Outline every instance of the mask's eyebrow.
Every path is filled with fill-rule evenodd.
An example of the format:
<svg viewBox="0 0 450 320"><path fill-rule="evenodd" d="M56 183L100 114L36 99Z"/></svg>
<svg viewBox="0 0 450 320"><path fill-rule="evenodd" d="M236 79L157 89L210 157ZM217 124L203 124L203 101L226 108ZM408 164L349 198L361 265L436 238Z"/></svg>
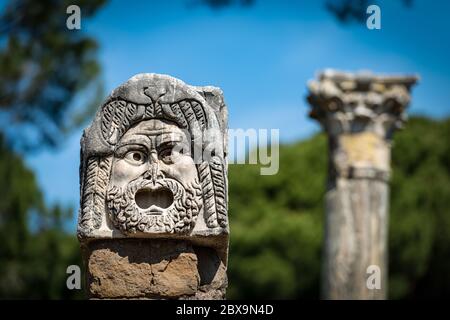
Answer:
<svg viewBox="0 0 450 320"><path fill-rule="evenodd" d="M184 139L184 135L180 134L182 133L167 132L165 133L161 133L161 134L157 136L156 141L157 145L170 143L173 142L182 142Z"/></svg>
<svg viewBox="0 0 450 320"><path fill-rule="evenodd" d="M157 128L159 129L151 128L141 128L134 134L138 135L153 136L155 136L160 135L166 133L170 133L172 132L165 128Z"/></svg>
<svg viewBox="0 0 450 320"><path fill-rule="evenodd" d="M134 136L132 137L123 139L116 145L116 149L128 146L139 146L144 148L148 150L150 150L151 146L151 140L144 136Z"/></svg>

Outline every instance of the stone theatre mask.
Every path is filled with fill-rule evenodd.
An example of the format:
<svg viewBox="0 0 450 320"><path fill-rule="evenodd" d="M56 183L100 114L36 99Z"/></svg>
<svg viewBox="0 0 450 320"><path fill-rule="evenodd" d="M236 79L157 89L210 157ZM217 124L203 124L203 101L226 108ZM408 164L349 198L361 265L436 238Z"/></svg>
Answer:
<svg viewBox="0 0 450 320"><path fill-rule="evenodd" d="M124 231L161 232L181 232L188 231L194 226L198 214L203 205L202 190L194 160L188 152L190 146L179 146L187 143L187 137L177 125L164 120L153 119L140 122L125 133L116 145L113 158L111 175L107 195L107 206L109 210L109 215L116 228Z"/></svg>
<svg viewBox="0 0 450 320"><path fill-rule="evenodd" d="M197 87L188 85L170 76L153 74L139 74L120 86L111 93L97 113L93 123L84 132L81 142L80 177L81 199L78 226L79 239L130 237L167 237L196 239L204 245L211 239L216 244L219 237L225 248L228 232L227 209L227 176L226 148L227 113L221 90L214 87Z"/></svg>

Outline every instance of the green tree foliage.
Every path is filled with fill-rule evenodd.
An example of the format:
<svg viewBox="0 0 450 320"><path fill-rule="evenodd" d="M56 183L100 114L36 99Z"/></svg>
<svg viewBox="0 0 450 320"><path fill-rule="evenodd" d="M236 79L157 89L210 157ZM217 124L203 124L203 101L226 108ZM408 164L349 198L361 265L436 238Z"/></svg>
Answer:
<svg viewBox="0 0 450 320"><path fill-rule="evenodd" d="M229 298L319 298L320 264L323 233L323 207L327 166L327 148L325 135L319 134L305 141L280 147L280 170L277 175L261 177L258 166L229 166L229 210L231 225L231 243L229 263ZM394 299L450 295L450 214L450 133L450 120L438 121L422 118L412 118L404 130L396 134L394 144L389 237L390 277L390 297Z"/></svg>
<svg viewBox="0 0 450 320"><path fill-rule="evenodd" d="M81 265L80 251L78 243L73 234L64 231L64 224L71 219L72 208L63 209L58 206L49 209L44 206L41 192L38 187L33 172L24 164L23 160L6 145L4 140L0 135L0 180L3 186L0 201L0 299L13 299L18 298L27 299L46 298L50 299L65 298L77 298L83 296L81 291L71 291L66 288L66 267L73 264Z"/></svg>
<svg viewBox="0 0 450 320"><path fill-rule="evenodd" d="M326 175L326 141L323 136L315 136L310 140L292 145L280 146L280 169L277 175L261 176L258 166L242 166L234 165L229 167L229 212L231 224L231 238L229 275L230 281L229 296L233 298L249 297L258 298L287 298L318 295L318 285L320 266L320 251L322 235L322 209L321 205L324 192L324 183Z"/></svg>
<svg viewBox="0 0 450 320"><path fill-rule="evenodd" d="M67 234L64 227L71 218L72 209L56 206L49 208L44 204L42 194L38 187L33 173L14 150L28 151L32 149L53 146L62 141L65 133L78 126L92 111L101 88L98 78L99 68L96 58L97 43L83 32L83 23L103 5L106 0L11 0L6 4L2 3L0 15L0 177L3 187L0 194L0 298L74 298L82 296L80 291L69 291L66 287L66 269L68 265L81 263L79 245L72 232ZM81 8L82 30L70 30L66 27L67 7L74 4ZM84 107L73 108L74 101L81 92L88 101L83 101Z"/></svg>
<svg viewBox="0 0 450 320"><path fill-rule="evenodd" d="M407 124L406 129L396 135L393 156L393 165L394 169L392 182L389 250L390 262L390 293L392 298L406 298L450 296L450 154L450 119L442 121L434 121L424 118L415 118Z"/></svg>
<svg viewBox="0 0 450 320"><path fill-rule="evenodd" d="M96 84L99 68L96 58L97 44L95 40L85 35L82 30L70 30L66 27L67 7L74 3L81 8L83 22L91 16L104 4L105 0L39 0L11 0L0 13L0 102L1 130L10 144L17 148L24 149L56 145L64 133L76 126L93 110L91 103L85 103L86 108L79 107L76 112L70 107L79 93ZM90 93L95 99L101 89L99 81L96 86L97 90Z"/></svg>

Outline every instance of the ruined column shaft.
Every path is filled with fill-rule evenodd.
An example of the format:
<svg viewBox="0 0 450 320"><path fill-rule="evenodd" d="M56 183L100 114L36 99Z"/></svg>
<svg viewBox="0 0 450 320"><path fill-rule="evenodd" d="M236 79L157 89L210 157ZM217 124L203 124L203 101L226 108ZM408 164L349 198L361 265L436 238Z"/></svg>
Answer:
<svg viewBox="0 0 450 320"><path fill-rule="evenodd" d="M416 77L399 77L377 76L370 74L354 74L326 71L320 75L318 80L309 83L310 94L308 100L312 107L310 115L321 123L328 137L329 143L329 160L327 190L325 201L325 236L322 277L322 297L326 299L386 299L388 271L387 259L389 188L391 141L394 130L400 127L406 119L405 109L408 105L410 88L416 81Z"/></svg>
<svg viewBox="0 0 450 320"><path fill-rule="evenodd" d="M227 264L229 231L227 213L227 112L221 89L209 86L203 87L191 86L170 76L154 74L139 74L117 88L109 95L98 111L93 122L84 132L81 140L80 183L81 198L78 225L78 237L80 241L85 265L88 297L100 299L224 299L227 285L226 268Z"/></svg>
<svg viewBox="0 0 450 320"><path fill-rule="evenodd" d="M327 186L327 192L325 198L325 230L324 267L322 279L322 296L327 299L382 299L386 298L387 272L387 241L389 188L387 182L378 178L358 176L348 178L329 175ZM378 266L381 273L380 284L382 289L368 290L366 282L368 277L367 268L372 265Z"/></svg>

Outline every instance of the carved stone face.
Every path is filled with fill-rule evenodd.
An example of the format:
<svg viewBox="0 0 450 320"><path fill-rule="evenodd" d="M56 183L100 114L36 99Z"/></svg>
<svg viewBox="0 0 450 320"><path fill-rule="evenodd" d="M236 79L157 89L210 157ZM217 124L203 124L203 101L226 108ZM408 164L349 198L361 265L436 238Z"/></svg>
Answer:
<svg viewBox="0 0 450 320"><path fill-rule="evenodd" d="M170 122L156 119L152 119L140 122L126 132L115 146L111 176L106 200L110 218L116 227L126 233L142 232L147 233L187 233L194 227L196 218L202 205L202 190L199 182L197 168L189 152L190 140L178 126Z"/></svg>

